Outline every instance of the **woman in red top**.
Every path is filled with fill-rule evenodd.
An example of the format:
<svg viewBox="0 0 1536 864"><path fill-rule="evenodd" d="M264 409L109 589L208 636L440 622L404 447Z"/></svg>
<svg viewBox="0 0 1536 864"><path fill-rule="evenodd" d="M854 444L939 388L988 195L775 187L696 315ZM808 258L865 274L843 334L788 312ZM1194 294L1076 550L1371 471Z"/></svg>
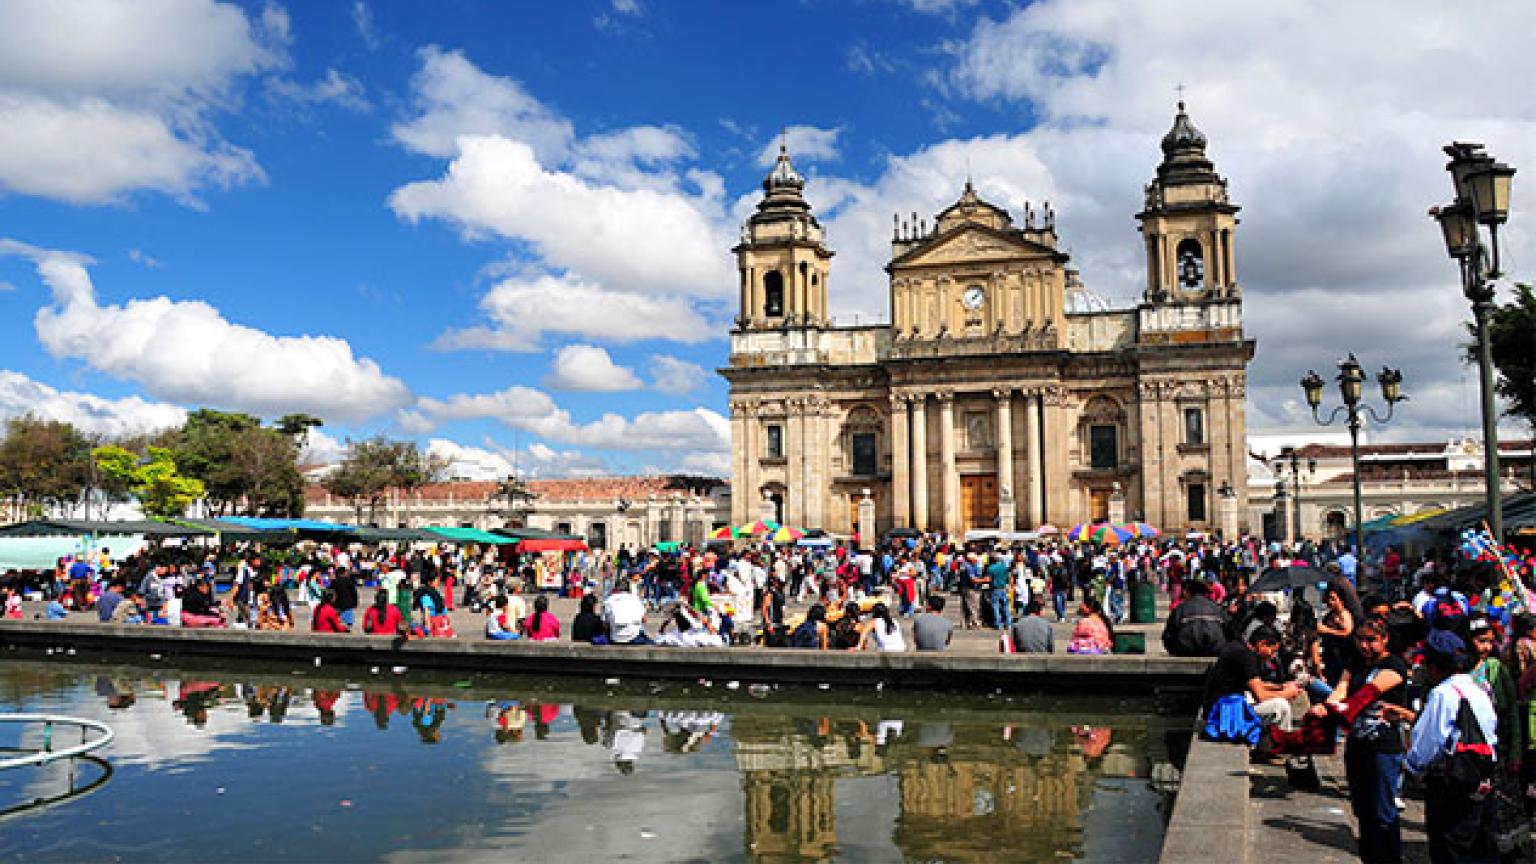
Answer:
<svg viewBox="0 0 1536 864"><path fill-rule="evenodd" d="M375 635L397 635L402 629L403 619L397 606L389 602L388 591L380 590L377 594L373 605L368 609L363 618L362 627L364 633Z"/></svg>
<svg viewBox="0 0 1536 864"><path fill-rule="evenodd" d="M336 597L334 590L327 588L323 596L320 605L316 607L312 621L312 632L325 633L345 633L350 631L341 618L334 604Z"/></svg>
<svg viewBox="0 0 1536 864"><path fill-rule="evenodd" d="M524 621L523 626L525 638L536 641L545 641L559 639L561 632L560 624L558 618L548 612L548 599L544 596L540 596L535 599L534 606L534 612Z"/></svg>

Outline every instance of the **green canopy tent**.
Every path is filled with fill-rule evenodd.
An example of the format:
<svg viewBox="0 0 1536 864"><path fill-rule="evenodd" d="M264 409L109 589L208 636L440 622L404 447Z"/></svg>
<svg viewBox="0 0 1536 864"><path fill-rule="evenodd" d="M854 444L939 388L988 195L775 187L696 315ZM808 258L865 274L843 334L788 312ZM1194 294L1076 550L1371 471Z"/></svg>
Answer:
<svg viewBox="0 0 1536 864"><path fill-rule="evenodd" d="M494 545L513 545L519 541L515 538L511 538L502 534L488 532L477 529L464 527L446 527L428 526L423 530L434 536L434 540L445 540L457 543L474 543Z"/></svg>
<svg viewBox="0 0 1536 864"><path fill-rule="evenodd" d="M55 519L51 520L34 520L0 527L0 537L125 536L137 536L159 538L209 536L217 533L207 528L148 520L99 521L83 520Z"/></svg>

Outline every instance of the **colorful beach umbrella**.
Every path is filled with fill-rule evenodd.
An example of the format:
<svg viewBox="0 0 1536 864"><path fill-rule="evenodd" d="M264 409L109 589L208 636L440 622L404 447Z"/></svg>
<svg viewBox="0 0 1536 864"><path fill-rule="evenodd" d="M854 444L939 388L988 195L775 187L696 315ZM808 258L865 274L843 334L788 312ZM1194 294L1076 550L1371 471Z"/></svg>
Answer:
<svg viewBox="0 0 1536 864"><path fill-rule="evenodd" d="M713 530L708 536L712 540L727 540L734 539L739 536L734 528L727 525Z"/></svg>
<svg viewBox="0 0 1536 864"><path fill-rule="evenodd" d="M1131 522L1121 526L1119 526L1131 533L1133 537L1140 538L1154 538L1160 536L1160 531L1152 525L1142 522Z"/></svg>
<svg viewBox="0 0 1536 864"><path fill-rule="evenodd" d="M736 529L739 536L755 536L772 534L782 526L771 520L758 520L741 526Z"/></svg>
<svg viewBox="0 0 1536 864"><path fill-rule="evenodd" d="M1122 543L1133 538L1132 532L1122 527L1106 522L1099 523L1083 523L1076 526L1067 533L1067 539L1076 542L1090 542L1105 545L1113 545Z"/></svg>
<svg viewBox="0 0 1536 864"><path fill-rule="evenodd" d="M788 526L782 526L771 534L770 538L774 543L783 544L792 543L797 541L804 537L804 532L798 529Z"/></svg>

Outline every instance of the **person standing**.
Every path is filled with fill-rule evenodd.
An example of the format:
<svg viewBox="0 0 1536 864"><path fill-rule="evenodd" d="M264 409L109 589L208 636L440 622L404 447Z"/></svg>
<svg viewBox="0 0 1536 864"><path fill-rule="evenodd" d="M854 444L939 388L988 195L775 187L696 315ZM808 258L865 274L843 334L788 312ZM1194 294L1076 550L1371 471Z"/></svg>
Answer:
<svg viewBox="0 0 1536 864"><path fill-rule="evenodd" d="M1322 718L1331 712L1349 724L1344 760L1353 812L1359 824L1359 857L1370 864L1395 864L1402 861L1399 812L1396 803L1404 756L1403 741L1399 721L1404 718L1406 662L1390 652L1387 629L1383 622L1370 618L1355 628L1356 651L1350 666L1341 673L1338 683L1326 702L1313 708L1311 713Z"/></svg>
<svg viewBox="0 0 1536 864"><path fill-rule="evenodd" d="M966 554L960 562L958 570L958 577L962 608L962 623L964 628L968 630L981 627L980 608L980 593L985 585L976 553L972 552Z"/></svg>
<svg viewBox="0 0 1536 864"><path fill-rule="evenodd" d="M1493 750L1497 745L1497 718L1491 701L1481 687L1466 673L1467 651L1464 640L1446 630L1433 630L1423 644L1425 683L1431 689L1412 730L1412 743L1404 762L1407 772L1425 777L1425 825L1431 862L1498 862L1496 797L1489 782L1472 788L1453 778L1447 770L1450 760L1481 752L1491 763Z"/></svg>
<svg viewBox="0 0 1536 864"><path fill-rule="evenodd" d="M359 604L359 598L356 581L350 569L340 571L332 581L331 588L335 595L334 605L341 620L350 628L354 625L356 610Z"/></svg>
<svg viewBox="0 0 1536 864"><path fill-rule="evenodd" d="M1007 560L999 549L992 553L984 573L984 578L994 626L999 630L1008 630L1012 625L1011 601L1009 595L1010 572Z"/></svg>

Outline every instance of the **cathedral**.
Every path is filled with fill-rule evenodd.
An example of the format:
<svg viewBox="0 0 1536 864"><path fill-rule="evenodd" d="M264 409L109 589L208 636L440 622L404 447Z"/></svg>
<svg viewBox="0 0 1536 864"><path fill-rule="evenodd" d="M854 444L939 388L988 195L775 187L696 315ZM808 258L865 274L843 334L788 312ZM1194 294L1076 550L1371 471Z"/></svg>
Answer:
<svg viewBox="0 0 1536 864"><path fill-rule="evenodd" d="M1254 342L1244 336L1234 250L1237 207L1181 101L1137 220L1145 252L1146 284L1140 304L1124 310L1073 302L1086 292L1059 239L1052 210L1025 205L1019 220L965 182L958 199L931 220L896 221L889 264L889 324L834 326L828 311L833 253L784 147L763 185L765 191L734 249L739 269L740 307L723 376L729 381L733 456L732 515L736 524L767 516L796 527L845 534L912 528L958 536L973 530L1023 531L1104 519L1145 521L1166 532L1192 530L1234 532L1247 528L1244 394Z"/></svg>

